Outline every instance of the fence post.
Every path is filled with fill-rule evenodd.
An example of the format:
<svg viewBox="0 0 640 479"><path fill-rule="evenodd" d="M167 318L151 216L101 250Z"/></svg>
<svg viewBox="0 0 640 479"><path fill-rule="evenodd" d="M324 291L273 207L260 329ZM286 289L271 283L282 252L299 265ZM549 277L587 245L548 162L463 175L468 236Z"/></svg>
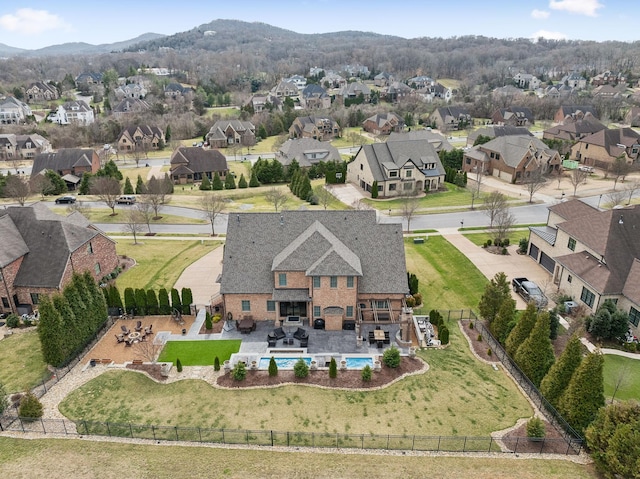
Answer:
<svg viewBox="0 0 640 479"><path fill-rule="evenodd" d="M387 445L386 449L389 450L389 443L390 437L391 436L387 435Z"/></svg>
<svg viewBox="0 0 640 479"><path fill-rule="evenodd" d="M494 437L490 436L490 440L488 452L491 452L491 450L493 438Z"/></svg>
<svg viewBox="0 0 640 479"><path fill-rule="evenodd" d="M43 432L43 434L46 434L46 429L44 421L41 417L40 419Z"/></svg>
<svg viewBox="0 0 640 479"><path fill-rule="evenodd" d="M338 448L339 438L338 439L339 434L337 432L336 434L336 446L334 447Z"/></svg>
<svg viewBox="0 0 640 479"><path fill-rule="evenodd" d="M104 424L106 424L106 425L109 437L111 437L110 426L109 428L109 424L108 422Z"/></svg>
<svg viewBox="0 0 640 479"><path fill-rule="evenodd" d="M438 442L437 451L440 452L440 448L441 438L443 436L438 436Z"/></svg>
<svg viewBox="0 0 640 479"><path fill-rule="evenodd" d="M274 444L273 430L270 431L271 445L273 448Z"/></svg>
<svg viewBox="0 0 640 479"><path fill-rule="evenodd" d="M62 423L65 435L68 435L68 432L66 426L66 422L63 418Z"/></svg>
<svg viewBox="0 0 640 479"><path fill-rule="evenodd" d="M198 427L198 430L200 442L202 442L201 429L202 428Z"/></svg>
<svg viewBox="0 0 640 479"><path fill-rule="evenodd" d="M177 441L179 441L178 428L178 426L175 426L176 440Z"/></svg>
<svg viewBox="0 0 640 479"><path fill-rule="evenodd" d="M545 438L543 436L541 443L541 447L539 453L542 454L544 447L545 442Z"/></svg>
<svg viewBox="0 0 640 479"><path fill-rule="evenodd" d="M361 437L361 449L364 449L364 434L362 434Z"/></svg>
<svg viewBox="0 0 640 479"><path fill-rule="evenodd" d="M463 449L463 453L466 452L466 448L467 436L464 437Z"/></svg>
<svg viewBox="0 0 640 479"><path fill-rule="evenodd" d="M154 441L156 440L155 430L155 426L153 425L151 426L152 432L152 433Z"/></svg>
<svg viewBox="0 0 640 479"><path fill-rule="evenodd" d="M249 430L247 430L245 431L246 441L247 445L249 445Z"/></svg>
<svg viewBox="0 0 640 479"><path fill-rule="evenodd" d="M517 453L517 450L519 442L519 437L516 437L516 444L514 449L514 453Z"/></svg>
<svg viewBox="0 0 640 479"><path fill-rule="evenodd" d="M83 420L83 422L85 429L85 434L88 435L89 433L88 429L87 422L86 420Z"/></svg>
<svg viewBox="0 0 640 479"><path fill-rule="evenodd" d="M287 444L288 448L290 444L290 440L289 431L287 431Z"/></svg>
<svg viewBox="0 0 640 479"><path fill-rule="evenodd" d="M131 438L134 438L133 434L132 425L133 424L129 423L130 428L130 432Z"/></svg>
<svg viewBox="0 0 640 479"><path fill-rule="evenodd" d="M221 429L222 435L222 443L225 444L226 444L225 439L224 428Z"/></svg>

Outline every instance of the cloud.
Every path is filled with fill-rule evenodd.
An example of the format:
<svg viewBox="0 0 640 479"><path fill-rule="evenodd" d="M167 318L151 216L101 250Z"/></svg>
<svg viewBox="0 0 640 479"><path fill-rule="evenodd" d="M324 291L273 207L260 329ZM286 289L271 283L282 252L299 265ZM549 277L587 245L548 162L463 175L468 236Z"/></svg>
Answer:
<svg viewBox="0 0 640 479"><path fill-rule="evenodd" d="M584 15L593 17L597 16L597 10L605 6L597 0L549 0L549 8L556 10L562 10L570 13Z"/></svg>
<svg viewBox="0 0 640 479"><path fill-rule="evenodd" d="M60 17L45 10L37 10L29 8L20 8L15 13L11 13L0 16L0 28L11 32L15 32L25 34L39 34L47 31L56 30L63 30L67 31L71 30L71 25L66 22Z"/></svg>
<svg viewBox="0 0 640 479"><path fill-rule="evenodd" d="M541 37L550 40L564 40L568 38L567 35L560 32L553 32L545 30L539 30L531 35L531 37L534 41Z"/></svg>
<svg viewBox="0 0 640 479"><path fill-rule="evenodd" d="M550 13L546 11L535 9L531 12L531 17L535 19L545 19L549 17Z"/></svg>

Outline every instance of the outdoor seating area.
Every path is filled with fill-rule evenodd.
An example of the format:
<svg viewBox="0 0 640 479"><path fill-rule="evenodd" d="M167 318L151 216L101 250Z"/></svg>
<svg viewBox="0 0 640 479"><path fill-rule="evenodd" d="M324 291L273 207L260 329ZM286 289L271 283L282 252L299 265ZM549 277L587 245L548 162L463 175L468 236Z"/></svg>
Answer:
<svg viewBox="0 0 640 479"><path fill-rule="evenodd" d="M115 335L118 344L120 343L124 343L125 347L129 347L138 342L147 340L147 336L153 334L152 329L153 325L151 324L148 326L143 328L141 321L138 320L133 332L125 325L121 325L121 333Z"/></svg>
<svg viewBox="0 0 640 479"><path fill-rule="evenodd" d="M282 345L293 346L296 339L299 343L299 347L305 348L308 347L309 341L309 334L303 327L298 327L295 332L285 332L282 327L278 327L269 333L267 336L268 347L272 348L277 346L277 341L282 340Z"/></svg>
<svg viewBox="0 0 640 479"><path fill-rule="evenodd" d="M369 331L368 336L368 340L370 345L376 344L377 348L380 349L384 348L385 345L390 345L391 340L390 339L390 332L382 329L380 326L376 326L376 327L373 331Z"/></svg>
<svg viewBox="0 0 640 479"><path fill-rule="evenodd" d="M251 317L246 317L241 320L236 322L236 327L241 333L245 334L249 334L256 330L256 324L255 320Z"/></svg>

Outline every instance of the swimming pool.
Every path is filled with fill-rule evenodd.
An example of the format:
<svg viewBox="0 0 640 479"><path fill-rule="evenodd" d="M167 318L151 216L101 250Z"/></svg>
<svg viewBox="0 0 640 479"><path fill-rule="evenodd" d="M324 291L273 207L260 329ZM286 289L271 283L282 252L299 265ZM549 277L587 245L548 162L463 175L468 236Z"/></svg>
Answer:
<svg viewBox="0 0 640 479"><path fill-rule="evenodd" d="M347 369L353 369L362 370L367 365L373 368L374 363L373 358L369 356L370 357L345 357L343 358L346 362Z"/></svg>
<svg viewBox="0 0 640 479"><path fill-rule="evenodd" d="M312 358L309 356L291 356L289 357L274 357L278 369L293 369L294 365L299 359L303 359L308 366L310 365ZM262 370L267 370L269 366L270 361L271 357L261 357L259 361L258 368Z"/></svg>

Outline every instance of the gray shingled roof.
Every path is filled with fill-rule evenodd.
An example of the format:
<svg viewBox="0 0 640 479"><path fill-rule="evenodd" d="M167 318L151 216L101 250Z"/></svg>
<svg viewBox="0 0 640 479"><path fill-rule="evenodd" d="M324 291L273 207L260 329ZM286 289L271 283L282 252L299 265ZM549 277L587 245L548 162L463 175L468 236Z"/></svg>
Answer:
<svg viewBox="0 0 640 479"><path fill-rule="evenodd" d="M528 150L531 144L536 151L544 151L551 154L552 150L541 140L534 137L517 135L505 136L496 138L484 144L472 148L477 149L499 152L506 165L516 168L519 165Z"/></svg>
<svg viewBox="0 0 640 479"><path fill-rule="evenodd" d="M375 180L380 181L385 181L389 180L382 167L385 163L398 167L402 167L407 161L411 161L423 172L428 171L424 168L427 163L436 163L435 170L442 176L445 172L438 155L433 145L428 140L410 140L408 141L395 141L383 143L377 143L361 146L364 153Z"/></svg>
<svg viewBox="0 0 640 479"><path fill-rule="evenodd" d="M289 165L294 158L301 167L309 167L321 161L325 162L332 161L341 161L342 159L338 150L328 142L324 142L310 138L303 138L299 139L289 139L282 145L278 152L277 159L285 166ZM315 153L315 158L309 158L311 153Z"/></svg>
<svg viewBox="0 0 640 479"><path fill-rule="evenodd" d="M56 171L71 170L80 167L86 167L91 169L94 150L90 149L61 149L54 153L43 153L35 156L31 175L33 176L45 169Z"/></svg>
<svg viewBox="0 0 640 479"><path fill-rule="evenodd" d="M311 267L314 274L331 275L351 274L347 266L353 268L353 276L358 272L357 265L359 260L362 276L358 283L359 293L406 293L408 289L401 224L377 224L375 211L285 211L281 213L242 213L230 215L224 254L220 293L259 293L272 294L275 287L273 269L275 259L278 269L290 267L306 271ZM324 257L326 264L319 260Z"/></svg>
<svg viewBox="0 0 640 479"><path fill-rule="evenodd" d="M0 249L0 267L4 267L14 261L28 252L28 248L21 235L10 216L5 214L0 217L0 243L2 246Z"/></svg>
<svg viewBox="0 0 640 479"><path fill-rule="evenodd" d="M426 140L433 145L437 152L441 150L448 151L452 151L454 148L443 135L427 129L415 130L407 132L392 132L386 142L414 140Z"/></svg>
<svg viewBox="0 0 640 479"><path fill-rule="evenodd" d="M182 174L184 169L178 169L182 166L195 173L222 172L228 171L228 167L226 157L217 150L208 150L198 147L179 147L173 153L171 159L171 173L173 174L178 170Z"/></svg>

